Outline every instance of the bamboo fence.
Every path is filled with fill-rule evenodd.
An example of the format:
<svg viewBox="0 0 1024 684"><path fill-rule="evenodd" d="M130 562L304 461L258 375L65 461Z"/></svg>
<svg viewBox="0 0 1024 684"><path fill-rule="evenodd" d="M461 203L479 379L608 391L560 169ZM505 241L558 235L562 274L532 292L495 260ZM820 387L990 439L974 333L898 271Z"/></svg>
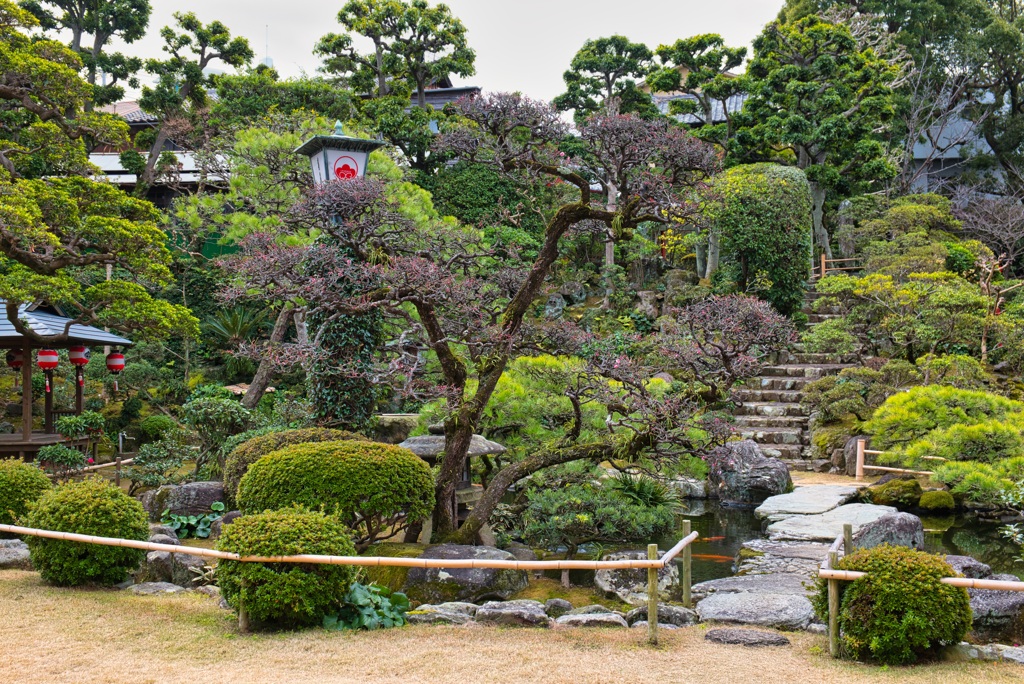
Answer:
<svg viewBox="0 0 1024 684"><path fill-rule="evenodd" d="M340 556L305 554L281 556L242 556L236 553L196 547L97 536L0 524L0 532L82 543L176 553L241 562L315 564L380 567L471 569L504 569L530 571L561 570L609 570L648 569L649 625L649 639L652 644L657 644L657 571L672 563L678 555L683 554L684 604L689 607L691 560L690 546L699 536L699 532L689 532L690 520L684 522L684 537L659 559L657 545L648 545L648 559L602 560L567 560L535 561L484 559L432 559L370 556Z"/></svg>
<svg viewBox="0 0 1024 684"><path fill-rule="evenodd" d="M854 581L867 576L865 572L842 570L835 569L841 548L845 554L853 553L854 548L852 538L852 525L848 523L843 525L843 533L838 536L829 549L827 557L821 564L818 575L827 582L829 616L828 625L830 654L834 657L839 657L839 633L838 620L840 607L839 596L839 581ZM987 580L962 577L946 577L939 580L943 584L970 589L1024 592L1024 581Z"/></svg>
<svg viewBox="0 0 1024 684"><path fill-rule="evenodd" d="M866 449L866 439L858 439L857 443L855 475L855 480L863 480L865 470L929 476L933 475L934 471L924 471L873 465L867 465L865 462L866 455L880 455L885 453L884 451L872 450ZM942 461L948 460L941 457L931 456L923 456L921 460Z"/></svg>

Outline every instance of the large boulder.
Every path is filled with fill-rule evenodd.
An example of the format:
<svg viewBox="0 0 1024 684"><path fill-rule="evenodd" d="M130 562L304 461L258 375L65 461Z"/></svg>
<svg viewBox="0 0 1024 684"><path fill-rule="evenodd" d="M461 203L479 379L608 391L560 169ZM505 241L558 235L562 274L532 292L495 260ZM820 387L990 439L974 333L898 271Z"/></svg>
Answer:
<svg viewBox="0 0 1024 684"><path fill-rule="evenodd" d="M716 496L725 503L744 505L759 505L769 497L784 493L792 489L792 481L787 467L781 460L764 456L757 443L749 440L728 443L712 451L707 460L709 465L709 496Z"/></svg>
<svg viewBox="0 0 1024 684"><path fill-rule="evenodd" d="M419 414L381 414L376 417L376 423L372 430L371 436L376 441L391 444L399 444L407 439L418 425Z"/></svg>
<svg viewBox="0 0 1024 684"><path fill-rule="evenodd" d="M870 449L870 435L856 435L849 438L846 442L843 448L843 453L845 464L845 471L847 475L852 477L856 475L857 447L858 440L862 439L866 440L867 448ZM876 456L869 454L865 454L865 465L876 465Z"/></svg>
<svg viewBox="0 0 1024 684"><path fill-rule="evenodd" d="M814 619L814 612L808 597L790 594L753 593L714 593L698 603L696 609L702 621L711 621L736 624L752 625L777 629L796 630L807 629Z"/></svg>
<svg viewBox="0 0 1024 684"><path fill-rule="evenodd" d="M514 600L512 601L490 601L479 607L475 616L477 622L509 626L525 626L548 627L551 621L545 612L544 605L537 601L529 600Z"/></svg>
<svg viewBox="0 0 1024 684"><path fill-rule="evenodd" d="M973 632L975 640L1016 644L1024 642L1024 591L1001 591L974 589L968 589L973 617ZM1014 575L992 575L986 579L1010 581L1020 581Z"/></svg>
<svg viewBox="0 0 1024 684"><path fill-rule="evenodd" d="M947 555L944 560L958 573L968 578L979 579L991 577L992 573L990 566L968 556L952 555Z"/></svg>
<svg viewBox="0 0 1024 684"><path fill-rule="evenodd" d="M867 495L871 503L896 507L902 510L913 509L917 507L923 491L920 483L912 477L893 479L883 484L877 484L868 488Z"/></svg>
<svg viewBox="0 0 1024 684"><path fill-rule="evenodd" d="M404 591L411 600L421 603L434 604L455 601L477 602L490 599L505 600L526 587L528 583L527 572L518 570L477 568L412 568L408 574ZM460 560L516 560L512 554L493 547L443 544L428 547L420 557L431 559Z"/></svg>
<svg viewBox="0 0 1024 684"><path fill-rule="evenodd" d="M699 623L699 617L695 611L684 607L664 604L659 604L657 614L659 625L668 624L679 627L688 626ZM626 614L625 619L631 626L640 621L646 622L648 618L648 608L646 605L635 608Z"/></svg>
<svg viewBox="0 0 1024 684"><path fill-rule="evenodd" d="M648 599L647 590L647 569L635 569L610 570L604 569L595 572L595 586L610 596L615 596L626 603L636 606L646 604ZM679 570L673 562L658 570L658 587L659 595L670 595L679 583ZM647 551L622 551L605 555L601 560L647 560ZM663 556L665 552L659 552L659 557Z"/></svg>
<svg viewBox="0 0 1024 684"><path fill-rule="evenodd" d="M571 281L565 283L560 287L558 292L566 301L568 305L577 305L585 303L587 298L587 291L584 285L577 281Z"/></svg>
<svg viewBox="0 0 1024 684"><path fill-rule="evenodd" d="M545 602L545 611L549 617L557 618L568 613L573 610L573 606L568 600L557 598L552 598Z"/></svg>
<svg viewBox="0 0 1024 684"><path fill-rule="evenodd" d="M864 524L855 533L853 539L856 549L868 549L884 544L907 547L920 550L924 550L924 531L921 519L914 515L902 512L887 514Z"/></svg>
<svg viewBox="0 0 1024 684"><path fill-rule="evenodd" d="M196 580L203 571L207 564L205 559L199 556L181 553L172 553L164 551L152 551L147 554L145 562L135 574L135 580L138 584L149 583L168 583L184 587L193 587Z"/></svg>
<svg viewBox="0 0 1024 684"><path fill-rule="evenodd" d="M208 481L191 483L180 485L164 485L155 490L148 491L142 495L141 500L143 505L152 521L159 521L165 510L172 514L185 515L200 515L210 513L212 504L224 501L224 488L222 482Z"/></svg>
<svg viewBox="0 0 1024 684"><path fill-rule="evenodd" d="M0 569L7 569L30 570L32 569L28 547L26 543L17 539L5 540L0 538Z"/></svg>

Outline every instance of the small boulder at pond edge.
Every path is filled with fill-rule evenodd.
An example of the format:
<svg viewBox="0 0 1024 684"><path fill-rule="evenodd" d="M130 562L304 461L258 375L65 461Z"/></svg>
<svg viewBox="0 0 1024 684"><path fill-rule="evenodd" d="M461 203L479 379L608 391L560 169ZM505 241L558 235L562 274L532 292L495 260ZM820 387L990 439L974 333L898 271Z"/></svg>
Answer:
<svg viewBox="0 0 1024 684"><path fill-rule="evenodd" d="M933 512L946 512L953 511L956 507L955 501L951 493L945 490L931 490L923 492L919 500L918 506L922 511Z"/></svg>
<svg viewBox="0 0 1024 684"><path fill-rule="evenodd" d="M709 475L709 496L718 497L723 503L755 506L770 497L792 490L792 481L787 466L779 459L766 457L761 451L757 443L750 440L744 440L728 443L715 449L708 455Z"/></svg>
<svg viewBox="0 0 1024 684"><path fill-rule="evenodd" d="M896 512L884 515L863 525L854 533L853 539L856 549L868 549L885 544L896 546L901 546L920 550L924 550L924 531L922 521L917 516L902 512Z"/></svg>
<svg viewBox="0 0 1024 684"><path fill-rule="evenodd" d="M616 596L626 603L636 606L647 604L647 569L635 569L609 570L603 569L595 572L595 587L610 596ZM671 563L658 570L658 591L665 596L679 583L679 571L675 563ZM623 551L604 555L601 560L647 560L647 551ZM665 552L659 552L659 557L663 556Z"/></svg>
<svg viewBox="0 0 1024 684"><path fill-rule="evenodd" d="M684 607L661 604L658 608L658 624L669 624L680 627L692 625L699 622L699 617L695 611ZM647 621L648 615L648 606L641 606L628 612L625 619L631 626L638 621Z"/></svg>
<svg viewBox="0 0 1024 684"><path fill-rule="evenodd" d="M790 645L790 641L785 637L776 633L741 629L713 629L705 634L705 640L715 643L741 645L751 647L776 646L783 646Z"/></svg>
<svg viewBox="0 0 1024 684"><path fill-rule="evenodd" d="M869 487L866 494L870 502L876 505L891 506L904 510L917 508L919 502L923 492L920 483L915 479L894 479L882 484Z"/></svg>
<svg viewBox="0 0 1024 684"><path fill-rule="evenodd" d="M573 610L573 606L568 600L557 598L546 600L545 607L545 611L549 617L557 618L568 613Z"/></svg>
<svg viewBox="0 0 1024 684"><path fill-rule="evenodd" d="M505 569L473 568L414 568L409 571L404 591L413 602L433 604L455 601L477 602L489 599L507 599L528 586L528 577L526 571ZM514 555L493 547L443 544L428 547L420 557L429 559L462 560L474 559L485 560L515 560Z"/></svg>
<svg viewBox="0 0 1024 684"><path fill-rule="evenodd" d="M490 601L479 607L475 616L476 622L508 626L549 627L551 622L544 610L544 605L537 601L529 600L515 600L511 601Z"/></svg>

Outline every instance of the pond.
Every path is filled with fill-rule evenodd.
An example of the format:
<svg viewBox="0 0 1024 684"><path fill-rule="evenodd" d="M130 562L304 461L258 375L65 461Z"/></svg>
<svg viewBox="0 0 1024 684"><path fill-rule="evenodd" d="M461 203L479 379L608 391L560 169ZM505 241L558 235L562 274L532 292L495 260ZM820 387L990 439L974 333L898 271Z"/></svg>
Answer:
<svg viewBox="0 0 1024 684"><path fill-rule="evenodd" d="M734 559L743 543L753 539L763 538L762 523L750 509L722 506L716 501L686 500L690 510L683 517L691 520L692 529L700 533L700 537L692 547L692 574L694 583L732 576ZM923 518L926 551L939 554L969 555L992 567L993 572L1014 574L1024 580L1024 563L1016 562L1021 551L999 533L1000 524L984 521L971 513L941 518ZM671 548L682 535L676 532L657 540L661 549Z"/></svg>

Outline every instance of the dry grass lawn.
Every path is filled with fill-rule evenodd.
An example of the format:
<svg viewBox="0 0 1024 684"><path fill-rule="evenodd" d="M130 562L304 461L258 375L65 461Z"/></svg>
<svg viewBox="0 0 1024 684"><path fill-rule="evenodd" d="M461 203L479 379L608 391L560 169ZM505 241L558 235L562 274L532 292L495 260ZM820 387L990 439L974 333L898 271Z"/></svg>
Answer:
<svg viewBox="0 0 1024 684"><path fill-rule="evenodd" d="M484 627L411 627L375 633L328 633L320 630L241 637L230 614L200 594L146 598L109 590L60 589L43 585L36 573L0 570L0 682L132 682L246 682L418 682L467 684L473 682L617 683L649 681L758 684L763 683L878 683L925 684L991 682L1021 683L1024 669L1012 664L939 664L897 670L834 661L824 654L825 637L792 633L792 648L758 650L705 643L701 627L663 633L661 647L647 648L639 631L566 629L550 630L503 629Z"/></svg>

